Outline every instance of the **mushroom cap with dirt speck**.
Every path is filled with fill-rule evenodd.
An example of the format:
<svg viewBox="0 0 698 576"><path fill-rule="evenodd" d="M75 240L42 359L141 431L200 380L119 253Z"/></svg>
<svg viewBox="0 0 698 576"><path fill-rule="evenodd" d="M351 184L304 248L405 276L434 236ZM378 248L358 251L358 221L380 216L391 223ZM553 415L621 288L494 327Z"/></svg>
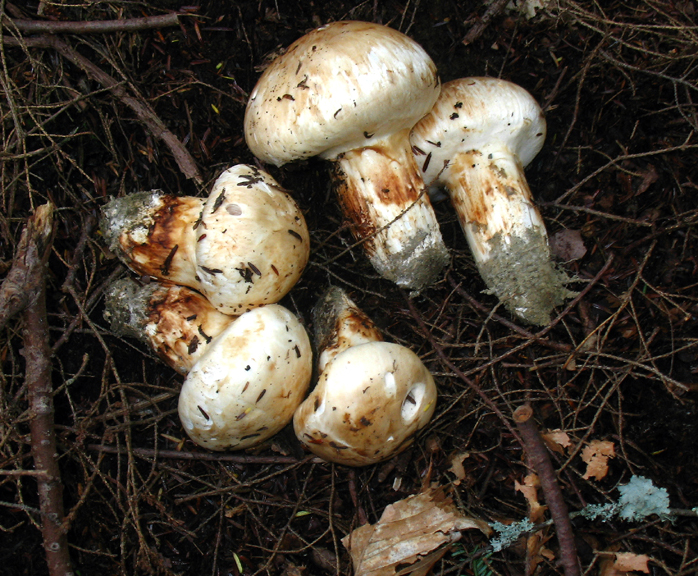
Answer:
<svg viewBox="0 0 698 576"><path fill-rule="evenodd" d="M166 195L161 192L139 193L113 200L103 210L102 231L110 247L131 268L139 274L190 287L203 293L217 309L226 314L238 315L254 307L279 301L298 281L309 259L309 235L303 215L294 200L271 176L253 166L237 165L223 172L214 184L208 199Z"/></svg>
<svg viewBox="0 0 698 576"><path fill-rule="evenodd" d="M352 466L363 466L384 460L400 452L411 443L413 435L427 424L434 412L436 401L436 387L432 376L416 354L404 346L383 341L380 332L371 321L339 287L331 287L322 295L313 311L320 376L315 388L294 414L294 429L298 438L310 451L326 460Z"/></svg>
<svg viewBox="0 0 698 576"><path fill-rule="evenodd" d="M427 187L438 184L442 173L456 153L468 150L483 150L495 143L511 150L519 159L523 167L527 166L540 151L544 143L546 135L546 122L540 106L530 93L520 86L505 80L487 77L471 77L451 81L444 84L439 98L430 112L412 130L411 143L426 154L418 157L418 163L423 167L422 174Z"/></svg>
<svg viewBox="0 0 698 576"><path fill-rule="evenodd" d="M329 159L349 150L366 147L388 135L412 126L429 111L439 94L440 84L435 65L423 48L411 38L389 27L363 21L340 21L315 29L293 43L283 55L275 59L262 75L250 95L244 120L247 143L254 155L264 161L279 166L296 160L317 156Z"/></svg>
<svg viewBox="0 0 698 576"><path fill-rule="evenodd" d="M183 427L191 439L201 446L213 450L239 450L256 445L271 437L291 421L294 412L306 394L312 371L312 351L307 333L296 317L278 303L253 309L243 314L219 335L215 342L192 368L184 382L179 399L178 410Z"/></svg>
<svg viewBox="0 0 698 576"><path fill-rule="evenodd" d="M310 248L309 233L302 213L296 203L271 176L253 166L238 165L223 172L216 181L201 214L201 223L197 231L196 253L197 273L201 290L217 309L229 314L239 314L255 306L277 302L287 294L299 279L309 259Z"/></svg>

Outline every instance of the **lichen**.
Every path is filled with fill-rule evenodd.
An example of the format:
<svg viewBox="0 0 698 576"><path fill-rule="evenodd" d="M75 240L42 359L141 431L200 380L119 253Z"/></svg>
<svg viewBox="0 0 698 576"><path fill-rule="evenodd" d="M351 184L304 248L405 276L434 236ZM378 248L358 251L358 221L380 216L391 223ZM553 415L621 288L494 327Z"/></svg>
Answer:
<svg viewBox="0 0 698 576"><path fill-rule="evenodd" d="M545 325L549 323L553 308L562 304L567 299L577 294L565 287L572 281L564 272L558 269L552 261L546 237L535 229L526 229L524 236L503 236L500 232L490 240L490 258L480 265L480 272L488 287L489 293L495 294L510 312L528 323L535 325Z"/></svg>
<svg viewBox="0 0 698 576"><path fill-rule="evenodd" d="M651 480L640 476L633 476L628 484L619 486L620 497L618 501L619 509L618 517L631 521L641 521L651 515L655 514L664 519L671 517L669 496L666 489L654 486Z"/></svg>
<svg viewBox="0 0 698 576"><path fill-rule="evenodd" d="M519 537L528 532L535 530L535 525L527 518L522 520L508 525L498 522L494 522L490 525L498 534L497 538L491 540L490 543L494 552L498 552L514 544Z"/></svg>
<svg viewBox="0 0 698 576"><path fill-rule="evenodd" d="M599 519L603 521L609 521L617 515L619 507L617 503L609 503L607 504L590 504L584 507L580 512L582 516L590 520L595 520Z"/></svg>

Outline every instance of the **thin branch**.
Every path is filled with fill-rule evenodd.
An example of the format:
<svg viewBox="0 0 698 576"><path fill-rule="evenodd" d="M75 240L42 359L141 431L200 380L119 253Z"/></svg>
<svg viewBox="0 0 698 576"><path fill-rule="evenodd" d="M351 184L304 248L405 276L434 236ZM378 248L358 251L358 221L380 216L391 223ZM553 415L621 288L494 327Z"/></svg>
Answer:
<svg viewBox="0 0 698 576"><path fill-rule="evenodd" d="M18 254L15 263L26 267L26 283L21 290L26 293L27 303L23 313L23 353L26 363L26 381L31 417L30 424L31 450L36 471L45 473L37 476L38 491L42 521L42 532L49 576L67 576L73 573L69 556L67 535L62 526L64 516L63 495L63 486L56 456L57 451L54 424L54 408L52 390L50 352L45 292L45 280L46 266L52 241L53 221L53 207L50 203L38 207L33 215L28 220L25 232L27 239L27 252Z"/></svg>
<svg viewBox="0 0 698 576"><path fill-rule="evenodd" d="M509 0L495 0L488 8L478 22L473 25L462 40L462 43L467 46L479 38L484 32L492 19L501 13L509 2Z"/></svg>
<svg viewBox="0 0 698 576"><path fill-rule="evenodd" d="M176 26L179 22L179 15L175 12L162 15L127 19L96 21L42 21L19 19L10 19L6 25L9 29L14 26L18 30L27 33L74 33L79 34L106 33L122 31L135 31Z"/></svg>
<svg viewBox="0 0 698 576"><path fill-rule="evenodd" d="M302 461L294 457L278 456L265 456L243 455L220 454L188 452L173 450L157 450L142 448L132 448L132 454L145 458L155 458L157 457L170 459L191 460L211 461L218 462L230 462L248 464L290 464L299 463ZM93 444L89 444L87 448L94 451L113 454L127 454L127 450L119 447Z"/></svg>
<svg viewBox="0 0 698 576"><path fill-rule="evenodd" d="M572 527L568 510L555 476L555 472L542 439L535 424L532 420L533 411L530 404L526 403L515 410L513 416L523 440L523 444L531 466L538 476L555 526L560 549L560 556L566 576L580 576L581 572Z"/></svg>

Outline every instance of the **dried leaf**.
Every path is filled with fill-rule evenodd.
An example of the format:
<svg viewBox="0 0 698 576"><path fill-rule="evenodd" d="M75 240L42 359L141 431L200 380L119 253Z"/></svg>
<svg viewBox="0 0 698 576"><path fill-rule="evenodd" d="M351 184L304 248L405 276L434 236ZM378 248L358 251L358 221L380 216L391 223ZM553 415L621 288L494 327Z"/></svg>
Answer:
<svg viewBox="0 0 698 576"><path fill-rule="evenodd" d="M459 485L461 480L464 480L466 477L466 473L462 463L465 459L469 457L469 453L466 452L457 454L451 457L451 466L450 470L458 479L454 484Z"/></svg>
<svg viewBox="0 0 698 576"><path fill-rule="evenodd" d="M583 477L585 480L593 477L599 480L605 477L608 472L608 467L607 463L609 458L615 457L614 443L607 441L593 440L582 452L581 457L587 465L587 469Z"/></svg>
<svg viewBox="0 0 698 576"><path fill-rule="evenodd" d="M650 558L646 555L640 555L628 552L626 553L616 553L616 559L614 565L615 569L621 572L640 571L645 573L649 573L648 562Z"/></svg>
<svg viewBox="0 0 698 576"><path fill-rule="evenodd" d="M552 235L549 240L550 249L552 254L563 261L567 262L580 259L586 254L587 250L583 242L580 230L563 229Z"/></svg>
<svg viewBox="0 0 698 576"><path fill-rule="evenodd" d="M488 534L492 531L485 522L462 515L444 493L443 488L433 488L422 493L406 498L386 507L379 521L373 525L367 524L355 530L341 540L351 555L355 576L391 576L400 575L425 576L448 549L450 544L460 539L462 530L476 528Z"/></svg>
<svg viewBox="0 0 698 576"><path fill-rule="evenodd" d="M572 445L568 434L560 430L554 430L541 435L548 448L558 453L564 454L564 448L568 448Z"/></svg>
<svg viewBox="0 0 698 576"><path fill-rule="evenodd" d="M534 474L530 474L525 477L523 485L516 481L515 482L515 489L523 494L527 501L529 506L529 519L535 523L539 522L543 516L547 507L540 504L537 497L537 490L540 485L540 482L538 476Z"/></svg>

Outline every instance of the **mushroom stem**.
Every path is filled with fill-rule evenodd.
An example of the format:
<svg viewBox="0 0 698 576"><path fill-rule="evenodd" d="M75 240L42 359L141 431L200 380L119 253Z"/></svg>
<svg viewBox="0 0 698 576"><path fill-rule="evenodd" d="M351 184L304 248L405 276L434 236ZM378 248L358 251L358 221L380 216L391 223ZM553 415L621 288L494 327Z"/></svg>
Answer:
<svg viewBox="0 0 698 576"><path fill-rule="evenodd" d="M521 162L508 148L496 145L456 154L440 176L447 188L479 271L489 288L510 311L531 324L542 325L549 323L551 309L561 304L573 293L563 287L569 278L553 265L544 221L533 201Z"/></svg>
<svg viewBox="0 0 698 576"><path fill-rule="evenodd" d="M370 342L383 341L382 335L371 319L357 307L341 288L334 286L328 289L321 297L313 310L313 321L315 328L315 335L316 347L319 352L318 361L318 370L321 374L325 368L337 355L353 346Z"/></svg>
<svg viewBox="0 0 698 576"><path fill-rule="evenodd" d="M409 142L409 129L398 132L368 146L347 151L336 158L334 173L335 188L345 216L352 224L352 231L357 240L363 241L365 250L374 268L385 278L393 281L401 286L418 290L434 281L449 259L439 228Z"/></svg>
<svg viewBox="0 0 698 576"><path fill-rule="evenodd" d="M163 361L181 374L187 374L206 350L208 345L236 318L217 311L202 295L189 288L152 282L141 286L127 277L114 283L108 289L105 296L105 318L110 321L111 331L119 336L134 337L149 345Z"/></svg>
<svg viewBox="0 0 698 576"><path fill-rule="evenodd" d="M104 208L101 230L110 248L138 274L156 277L180 284L189 284L196 273L195 263L196 233L194 226L201 214L205 200L193 197L174 197L157 190L140 192L110 201Z"/></svg>

